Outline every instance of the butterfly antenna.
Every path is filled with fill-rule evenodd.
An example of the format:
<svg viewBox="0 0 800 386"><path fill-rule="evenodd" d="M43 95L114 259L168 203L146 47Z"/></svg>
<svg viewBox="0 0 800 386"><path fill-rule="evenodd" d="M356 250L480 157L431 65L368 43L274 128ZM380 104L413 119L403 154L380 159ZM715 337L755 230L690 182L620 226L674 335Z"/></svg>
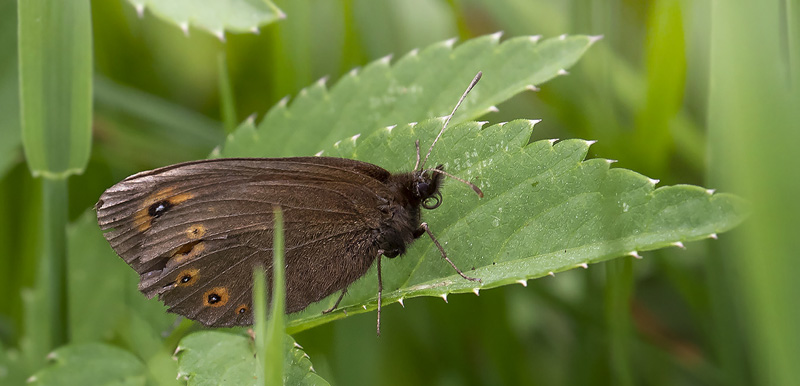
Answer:
<svg viewBox="0 0 800 386"><path fill-rule="evenodd" d="M439 139L445 130L449 122L452 118L457 110L468 94L481 78L482 72L479 71L476 75L463 94L454 108L450 115L447 116L442 128L433 142L430 147L422 163L419 167L420 169L424 166L428 159L436 143Z"/></svg>
<svg viewBox="0 0 800 386"><path fill-rule="evenodd" d="M483 198L484 194L477 186L470 182L446 172L440 169L428 169L423 172L433 172L442 174L451 178L459 181L471 187L480 198Z"/></svg>

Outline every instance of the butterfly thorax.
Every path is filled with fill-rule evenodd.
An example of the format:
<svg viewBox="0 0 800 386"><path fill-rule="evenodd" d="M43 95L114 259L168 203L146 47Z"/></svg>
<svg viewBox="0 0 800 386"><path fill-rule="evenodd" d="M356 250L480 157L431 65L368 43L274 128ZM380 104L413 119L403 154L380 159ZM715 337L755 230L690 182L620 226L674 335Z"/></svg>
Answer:
<svg viewBox="0 0 800 386"><path fill-rule="evenodd" d="M392 258L404 254L408 245L423 234L420 227L421 221L421 207L428 209L435 209L441 202L441 195L439 191L443 179L441 174L428 172L414 171L414 172L391 175L387 184L390 188L391 198L384 210L389 215L388 220L383 223L379 232L378 247L384 251L383 255Z"/></svg>

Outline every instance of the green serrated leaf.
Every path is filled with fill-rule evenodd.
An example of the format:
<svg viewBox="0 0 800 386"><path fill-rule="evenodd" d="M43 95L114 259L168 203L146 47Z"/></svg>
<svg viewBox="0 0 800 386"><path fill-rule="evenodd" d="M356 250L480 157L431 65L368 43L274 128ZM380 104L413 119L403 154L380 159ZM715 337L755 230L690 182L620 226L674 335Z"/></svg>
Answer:
<svg viewBox="0 0 800 386"><path fill-rule="evenodd" d="M257 367L254 344L250 338L245 336L217 331L202 331L188 336L181 340L176 353L179 363L179 377L187 380L189 385L234 385L241 386L257 384ZM328 383L314 372L310 360L291 337L287 335L284 340L285 355L284 364L284 384L297 385L327 385Z"/></svg>
<svg viewBox="0 0 800 386"><path fill-rule="evenodd" d="M251 32L258 33L260 27L287 17L284 13L269 0L128 0L136 9L140 17L148 9L161 18L178 26L187 33L189 26L205 29L223 40L225 31L234 32Z"/></svg>
<svg viewBox="0 0 800 386"><path fill-rule="evenodd" d="M467 293L514 283L525 284L527 280L642 251L660 248L682 242L712 237L737 225L742 219L746 210L741 199L727 194L714 194L700 187L684 185L655 188L656 181L629 170L610 168L610 162L603 159L585 160L591 142L575 139L558 142L544 140L528 144L535 121L520 120L484 128L477 122L468 122L448 129L433 151L429 167L442 163L448 172L477 183L486 195L481 200L466 186L451 180L444 185L442 207L422 214L452 260L469 275L483 279L481 284L461 279L441 257L431 241L424 237L414 243L404 257L383 261L384 304L416 296L446 296L451 293ZM376 164L395 172L412 170L415 161L414 140L420 139L423 149L431 142L443 123L438 119L419 124L379 130L368 136L344 140L325 150L325 155L358 159ZM352 314L376 307L377 280L374 266L369 273L350 287L340 307ZM334 303L335 295L290 317L289 330L294 332L344 316L343 311L325 315L320 312Z"/></svg>
<svg viewBox="0 0 800 386"><path fill-rule="evenodd" d="M391 67L389 57L370 63L361 72L354 71L343 77L329 92L321 81L301 91L289 107L284 100L270 110L254 132L236 132L229 137L220 153L221 157L244 156L288 156L311 155L339 139L360 133L367 133L383 126L415 122L426 118L448 114L466 85L478 71L483 71L484 81L475 88L454 119L454 123L479 116L491 110L496 105L531 86L540 84L555 77L574 64L596 39L588 36L566 36L539 41L538 37L516 37L500 43L500 34L493 34L470 40L453 48L454 40L438 43L407 54ZM236 145L246 143L246 147Z"/></svg>
<svg viewBox="0 0 800 386"><path fill-rule="evenodd" d="M47 357L54 362L29 379L29 384L37 385L146 385L146 369L143 363L134 355L126 351L110 345L98 343L87 343L70 345L60 348Z"/></svg>

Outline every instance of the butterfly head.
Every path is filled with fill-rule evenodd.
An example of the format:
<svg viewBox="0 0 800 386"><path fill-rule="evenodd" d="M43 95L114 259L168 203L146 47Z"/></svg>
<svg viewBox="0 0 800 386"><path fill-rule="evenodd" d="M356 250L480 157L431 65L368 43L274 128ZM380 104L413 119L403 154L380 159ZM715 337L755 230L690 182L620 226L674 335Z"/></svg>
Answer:
<svg viewBox="0 0 800 386"><path fill-rule="evenodd" d="M413 192L420 200L424 208L429 209L436 209L441 203L442 197L440 189L444 176L443 174L435 171L440 171L443 169L443 165L439 165L434 169L423 171L418 171L414 173L414 184L415 188Z"/></svg>

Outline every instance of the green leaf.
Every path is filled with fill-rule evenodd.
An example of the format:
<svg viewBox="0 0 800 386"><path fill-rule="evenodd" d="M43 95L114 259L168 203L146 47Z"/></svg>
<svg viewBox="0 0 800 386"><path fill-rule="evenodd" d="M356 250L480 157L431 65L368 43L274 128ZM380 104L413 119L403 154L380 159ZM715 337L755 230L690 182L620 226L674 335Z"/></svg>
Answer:
<svg viewBox="0 0 800 386"><path fill-rule="evenodd" d="M146 381L144 364L131 353L110 345L98 343L86 343L69 345L61 348L52 353L47 357L54 362L29 379L30 384L35 385L145 385Z"/></svg>
<svg viewBox="0 0 800 386"><path fill-rule="evenodd" d="M499 44L500 34L493 34L470 40L454 48L452 40L432 45L418 52L412 51L390 66L388 57L369 64L360 72L354 71L343 77L329 92L322 81L301 91L290 106L284 101L272 108L260 123L256 131L234 132L217 155L224 157L241 156L289 156L310 155L338 140L359 133L365 133L383 126L415 122L426 118L448 114L468 83L479 70L484 72L483 82L477 86L454 118L454 123L479 116L518 93L555 77L574 64L596 39L588 36L566 36L539 41L538 37L516 37Z"/></svg>
<svg viewBox="0 0 800 386"><path fill-rule="evenodd" d="M51 2L44 0L28 0L19 2L19 60L21 115L23 148L31 171L35 176L42 175L49 178L63 178L72 174L80 174L88 163L91 141L92 93L91 89L92 49L90 5L88 0L75 0Z"/></svg>
<svg viewBox="0 0 800 386"><path fill-rule="evenodd" d="M700 187L685 185L654 188L656 181L626 169L612 169L606 159L584 159L592 142L576 139L557 142L544 140L528 144L535 121L519 120L484 128L480 122L468 122L448 129L434 149L428 167L441 163L448 172L477 183L486 195L481 200L466 186L450 179L444 186L442 207L422 214L450 258L469 275L483 279L481 284L461 279L441 257L434 245L425 236L413 244L406 255L383 262L384 304L416 296L446 296L451 293L467 293L514 283L524 284L527 280L622 256L714 236L740 223L746 211L742 200L727 194L714 194ZM437 119L418 124L379 130L367 136L342 141L323 151L324 155L357 159L376 164L395 172L412 170L415 158L414 141L418 138L425 150L443 124ZM374 265L370 272L350 287L340 307L352 314L376 307L377 281ZM298 331L345 315L341 312L321 314L336 299L334 295L290 317L289 331Z"/></svg>
<svg viewBox="0 0 800 386"><path fill-rule="evenodd" d="M473 292L514 283L526 284L526 280L627 255L713 236L740 223L746 210L738 198L692 186L676 186L654 189L656 181L627 169L612 169L605 159L585 160L591 142L581 140L529 142L535 121L521 120L482 129L483 123L472 122L450 127L434 150L429 167L442 163L449 172L479 184L487 196L480 200L469 188L451 180L443 187L444 206L423 216L453 261L470 275L484 280L479 284L462 279L441 259L439 251L425 237L413 245L404 257L383 262L384 304L416 296L446 296L450 293ZM290 107L284 102L271 109L256 129L251 119L243 123L215 156L237 157L308 154L331 143L318 154L363 160L396 172L411 171L415 161L414 141L419 139L425 150L441 128L442 120L377 128L392 122L410 122L435 114L447 114L477 69L485 69L483 79L468 97L456 117L475 117L530 85L551 78L576 61L594 40L588 37L562 37L537 43L531 38L514 38L498 46L496 35L470 40L454 50L447 44L434 45L418 53L408 54L392 68L385 59L367 66L361 74L344 77L328 94L321 82L303 91ZM377 279L374 267L350 287L340 307L351 314L376 308ZM332 305L337 293L299 313L288 316L290 333L345 316L344 312L320 313ZM363 133L343 140L330 136Z"/></svg>
<svg viewBox="0 0 800 386"><path fill-rule="evenodd" d="M249 337L218 331L202 331L190 335L181 340L176 353L179 363L179 377L187 380L189 385L257 385L257 366L253 341ZM314 372L310 360L307 356L288 334L283 341L285 355L283 364L284 378L284 384L293 385L327 385L328 383Z"/></svg>
<svg viewBox="0 0 800 386"><path fill-rule="evenodd" d="M204 29L224 40L224 31L235 32L251 32L258 33L259 27L287 17L284 13L269 0L161 0L128 0L136 9L141 17L147 8L154 14L161 18L178 26L187 33L190 26Z"/></svg>

